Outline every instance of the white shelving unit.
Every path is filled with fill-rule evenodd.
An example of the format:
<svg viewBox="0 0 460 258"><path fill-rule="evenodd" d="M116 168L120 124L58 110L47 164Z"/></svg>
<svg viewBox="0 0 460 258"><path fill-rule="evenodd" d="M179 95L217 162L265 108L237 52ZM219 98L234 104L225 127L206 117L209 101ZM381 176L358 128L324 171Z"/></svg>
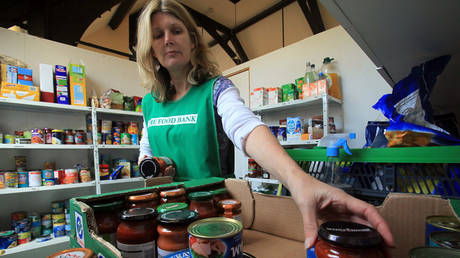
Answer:
<svg viewBox="0 0 460 258"><path fill-rule="evenodd" d="M90 187L94 187L95 185L95 181L90 181L92 182L79 183L69 184L65 184L50 186L27 187L23 188L6 188L0 189L0 195L9 194L27 193L30 192L51 191L63 190L68 189L79 188Z"/></svg>
<svg viewBox="0 0 460 258"><path fill-rule="evenodd" d="M140 145L97 145L97 148L102 149L133 149L135 150L140 148Z"/></svg>
<svg viewBox="0 0 460 258"><path fill-rule="evenodd" d="M15 247L3 250L0 250L0 256L4 255L8 255L19 254L23 252L29 251L33 251L34 249L43 248L50 248L51 246L65 244L70 243L70 238L67 236L63 236L61 237L53 238L47 241L43 242L37 242L37 240L34 240L30 242L25 244L19 245Z"/></svg>
<svg viewBox="0 0 460 258"><path fill-rule="evenodd" d="M69 145L64 144L60 145L48 144L0 144L0 149L35 149L54 150L52 149L58 150L62 149L63 150L69 150L88 149L92 149L94 145L90 145L84 144L86 145L68 144Z"/></svg>
<svg viewBox="0 0 460 258"><path fill-rule="evenodd" d="M140 177L137 177L133 178L120 179L110 180L101 180L100 183L101 185L118 184L123 183L140 182L144 181L144 178Z"/></svg>
<svg viewBox="0 0 460 258"><path fill-rule="evenodd" d="M315 146L319 143L319 140L308 140L304 141L280 141L280 144L283 146L298 147Z"/></svg>
<svg viewBox="0 0 460 258"><path fill-rule="evenodd" d="M143 115L141 112L129 111L113 109L97 108L95 108L95 112L97 113L108 114L122 115L129 116L133 116L142 117Z"/></svg>

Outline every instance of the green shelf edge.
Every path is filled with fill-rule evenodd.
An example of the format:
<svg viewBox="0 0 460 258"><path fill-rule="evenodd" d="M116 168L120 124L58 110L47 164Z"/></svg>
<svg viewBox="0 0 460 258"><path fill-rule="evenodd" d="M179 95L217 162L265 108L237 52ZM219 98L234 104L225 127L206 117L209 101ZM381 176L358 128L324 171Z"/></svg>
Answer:
<svg viewBox="0 0 460 258"><path fill-rule="evenodd" d="M340 151L339 157L334 159L335 161L358 162L389 163L460 163L460 146L435 146L431 147L411 147L389 148L361 149L351 149L352 155L346 154L342 148ZM326 150L325 148L323 149L289 149L285 151L296 161L327 161Z"/></svg>

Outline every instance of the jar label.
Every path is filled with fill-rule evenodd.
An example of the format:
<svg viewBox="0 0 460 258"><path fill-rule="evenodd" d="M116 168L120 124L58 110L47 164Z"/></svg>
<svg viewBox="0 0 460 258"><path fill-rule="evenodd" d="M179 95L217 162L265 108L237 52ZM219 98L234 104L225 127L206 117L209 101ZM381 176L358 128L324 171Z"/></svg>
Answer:
<svg viewBox="0 0 460 258"><path fill-rule="evenodd" d="M155 241L153 241L141 244L124 244L117 241L117 247L120 251L122 255L122 257L127 258L131 258L150 257L154 257L155 253L156 245Z"/></svg>

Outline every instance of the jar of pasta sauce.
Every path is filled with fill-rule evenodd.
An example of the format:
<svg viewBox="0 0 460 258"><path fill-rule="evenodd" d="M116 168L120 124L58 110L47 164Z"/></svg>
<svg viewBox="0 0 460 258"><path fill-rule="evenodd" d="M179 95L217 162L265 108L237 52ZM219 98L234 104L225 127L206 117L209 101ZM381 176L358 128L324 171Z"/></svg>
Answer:
<svg viewBox="0 0 460 258"><path fill-rule="evenodd" d="M65 144L73 144L75 143L74 134L72 129L66 129L65 128L64 133Z"/></svg>
<svg viewBox="0 0 460 258"><path fill-rule="evenodd" d="M157 245L158 247L158 257L161 258L171 254L188 248L188 233L187 229L188 225L197 220L200 216L196 212L184 209L179 210L169 211L159 215L157 219L159 224L157 227L158 235Z"/></svg>
<svg viewBox="0 0 460 258"><path fill-rule="evenodd" d="M321 224L318 233L319 239L315 245L315 253L317 258L337 257L342 258L353 258L357 257L376 258L385 258L382 243L383 245L383 240L379 233L374 229L364 225L356 223L340 221L332 221Z"/></svg>
<svg viewBox="0 0 460 258"><path fill-rule="evenodd" d="M120 215L123 204L123 201L112 201L114 202L103 203L99 203L90 205L93 209L95 216L98 232L104 239L114 245L116 245L116 240L117 230L120 223Z"/></svg>
<svg viewBox="0 0 460 258"><path fill-rule="evenodd" d="M136 253L137 257L155 257L156 243L157 234L156 227L156 222L155 218L156 214L155 210L151 208L133 208L135 209L124 210L121 216L121 222L118 227L117 232L117 247L120 251L123 257L130 257L130 254Z"/></svg>
<svg viewBox="0 0 460 258"><path fill-rule="evenodd" d="M222 213L218 214L224 217L231 218L239 221L242 222L241 215L241 202L237 200L231 199L226 199L219 202L219 211Z"/></svg>
<svg viewBox="0 0 460 258"><path fill-rule="evenodd" d="M178 202L186 202L185 189L183 188L176 188L178 189L165 190L160 192L161 199L161 203Z"/></svg>
<svg viewBox="0 0 460 258"><path fill-rule="evenodd" d="M82 130L77 130L75 131L74 140L75 144L77 144L81 145L86 144L86 133Z"/></svg>
<svg viewBox="0 0 460 258"><path fill-rule="evenodd" d="M158 205L159 201L158 195L155 191L150 193L134 195L131 195L127 197L127 207L128 209L133 208L152 208L156 209Z"/></svg>
<svg viewBox="0 0 460 258"><path fill-rule="evenodd" d="M221 188L219 189L218 189L210 191L213 195L213 202L216 208L219 209L218 203L222 200L227 199L231 199L231 197L226 188Z"/></svg>
<svg viewBox="0 0 460 258"><path fill-rule="evenodd" d="M189 209L195 211L199 214L200 219L208 218L217 216L217 211L215 208L213 201L213 196L210 192L206 191L198 191L200 192L195 192L191 193L188 195L190 202L190 204Z"/></svg>

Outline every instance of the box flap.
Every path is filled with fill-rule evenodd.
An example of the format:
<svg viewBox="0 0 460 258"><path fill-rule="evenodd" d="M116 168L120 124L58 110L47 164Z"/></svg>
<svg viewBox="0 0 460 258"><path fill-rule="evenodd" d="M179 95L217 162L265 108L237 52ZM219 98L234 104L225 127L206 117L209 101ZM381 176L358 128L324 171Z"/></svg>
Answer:
<svg viewBox="0 0 460 258"><path fill-rule="evenodd" d="M304 241L303 221L300 213L292 197L266 195L264 194L254 193L255 205L255 215L252 229L267 233L273 234L279 236L289 239L299 241Z"/></svg>
<svg viewBox="0 0 460 258"><path fill-rule="evenodd" d="M241 215L244 228L250 228L252 225L254 217L254 198L248 181L237 179L225 179L225 186L233 198L239 200L242 204L242 211Z"/></svg>
<svg viewBox="0 0 460 258"><path fill-rule="evenodd" d="M290 240L273 235L264 233L258 231L252 230L243 230L243 251L256 257L274 257L305 258L306 254L303 241L298 241Z"/></svg>
<svg viewBox="0 0 460 258"><path fill-rule="evenodd" d="M408 257L410 249L425 245L425 223L426 217L434 215L442 215L453 216L454 213L449 205L448 201L443 199L438 196L433 196L416 194L394 193L390 193L381 206L377 207L380 213L388 223L395 239L396 249L392 250L393 257Z"/></svg>

